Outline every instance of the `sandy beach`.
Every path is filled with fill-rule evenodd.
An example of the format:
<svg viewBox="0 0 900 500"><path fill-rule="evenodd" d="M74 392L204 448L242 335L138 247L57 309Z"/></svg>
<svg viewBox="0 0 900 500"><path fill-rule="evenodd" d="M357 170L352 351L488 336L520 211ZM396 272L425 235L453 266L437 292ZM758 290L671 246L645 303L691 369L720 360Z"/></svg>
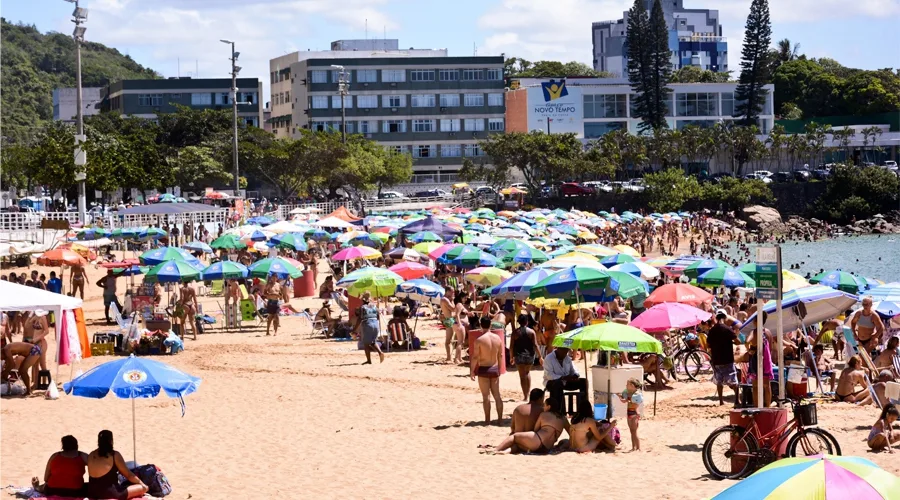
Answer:
<svg viewBox="0 0 900 500"><path fill-rule="evenodd" d="M278 337L265 337L265 325L234 334L215 329L196 340L187 340L185 353L157 358L204 380L199 390L186 398L187 412L182 419L178 401L164 396L136 401L138 431L137 458L140 463L153 463L163 468L175 490L169 499L253 498L514 498L536 494L565 498L605 496L611 498L697 499L711 497L734 482L711 480L702 464L701 447L711 430L727 422L728 408L717 406L714 384L678 382L658 395L656 416L650 404L641 426L642 452L627 454L628 430L622 421L623 442L618 453L581 455L569 452L548 456L496 456L480 454L479 444L498 444L508 432L509 415L522 398L517 375L505 374L500 383L505 405L503 425L482 426L481 396L466 367L444 364L443 334L434 320L418 321L418 332L428 349L412 352L390 352L383 364L362 367L363 356L354 343L308 338L309 327L296 317L283 318ZM56 401L34 398L4 398L0 404L2 442L0 484L26 486L33 476L42 476L48 455L59 449L60 436L74 434L85 452L95 448L98 431L112 429L118 450L129 460L133 456L131 402L110 397L98 400L63 395ZM819 425L836 435L845 454L866 457L894 474L900 474L900 462L895 455L869 453L864 440L877 416L875 408L820 402ZM90 333L104 330L101 291L93 285L103 271L91 267L85 311ZM319 310L320 299L293 299L294 308ZM83 371L114 358L94 356L75 367ZM200 298L207 312L218 309L215 298ZM61 368L61 381L69 380L69 367ZM535 370L532 379L538 385L542 373ZM51 268L33 267L46 274Z"/></svg>

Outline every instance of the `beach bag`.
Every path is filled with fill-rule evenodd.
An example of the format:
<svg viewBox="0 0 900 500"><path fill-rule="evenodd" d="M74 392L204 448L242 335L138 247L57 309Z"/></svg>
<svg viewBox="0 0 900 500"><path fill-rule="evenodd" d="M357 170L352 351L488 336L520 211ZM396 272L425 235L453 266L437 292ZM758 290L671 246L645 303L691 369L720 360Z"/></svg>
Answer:
<svg viewBox="0 0 900 500"><path fill-rule="evenodd" d="M172 488L167 478L161 469L152 464L147 464L131 470L148 488L148 494L154 497L163 497L172 493Z"/></svg>
<svg viewBox="0 0 900 500"><path fill-rule="evenodd" d="M419 338L417 337L413 337L412 340L412 349L415 350L419 350L421 347L421 342Z"/></svg>

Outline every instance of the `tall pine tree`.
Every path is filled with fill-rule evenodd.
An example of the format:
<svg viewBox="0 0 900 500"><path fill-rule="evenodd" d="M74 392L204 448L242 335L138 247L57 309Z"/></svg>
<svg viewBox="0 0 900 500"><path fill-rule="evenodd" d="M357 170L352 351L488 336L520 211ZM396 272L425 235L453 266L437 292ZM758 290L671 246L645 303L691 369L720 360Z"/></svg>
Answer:
<svg viewBox="0 0 900 500"><path fill-rule="evenodd" d="M644 120L650 115L648 100L649 95L646 90L651 86L649 52L649 20L647 10L644 6L644 0L635 0L633 5L628 12L628 17L626 37L627 53L627 65L629 82L634 92L632 96L634 115Z"/></svg>
<svg viewBox="0 0 900 500"><path fill-rule="evenodd" d="M626 40L627 46L629 80L634 92L632 98L634 102L634 115L642 120L639 127L642 132L666 127L667 98L671 91L667 86L672 74L668 41L668 31L660 0L654 0L652 11L649 15L644 0L637 0L629 11Z"/></svg>
<svg viewBox="0 0 900 500"><path fill-rule="evenodd" d="M750 9L746 24L744 41L742 50L741 71L738 86L735 93L735 98L738 103L735 110L735 117L741 117L742 122L746 125L756 124L756 120L762 111L767 92L763 87L770 79L769 49L771 42L771 25L768 4L768 0L753 0Z"/></svg>
<svg viewBox="0 0 900 500"><path fill-rule="evenodd" d="M668 85L672 75L671 54L669 46L669 32L660 0L655 0L652 9L649 19L649 35L650 40L649 55L651 83L649 105L650 113L642 124L644 129L649 128L656 130L667 127L666 118L668 96L672 93Z"/></svg>

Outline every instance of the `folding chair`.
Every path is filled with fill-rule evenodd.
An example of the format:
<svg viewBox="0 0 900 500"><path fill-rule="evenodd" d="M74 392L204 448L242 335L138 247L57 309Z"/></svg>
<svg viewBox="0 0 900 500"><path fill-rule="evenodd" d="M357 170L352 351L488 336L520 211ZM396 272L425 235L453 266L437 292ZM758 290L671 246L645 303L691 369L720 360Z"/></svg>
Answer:
<svg viewBox="0 0 900 500"><path fill-rule="evenodd" d="M213 280L209 289L208 296L220 296L224 295L224 280Z"/></svg>
<svg viewBox="0 0 900 500"><path fill-rule="evenodd" d="M308 313L304 311L298 315L303 323L309 326L309 331L308 338L312 339L318 334L323 334L327 339L328 335L324 319L315 319Z"/></svg>
<svg viewBox="0 0 900 500"><path fill-rule="evenodd" d="M410 351L412 342L411 331L406 322L398 322L396 323L388 323L387 327L389 334L389 344L393 342L406 342L407 350Z"/></svg>
<svg viewBox="0 0 900 500"><path fill-rule="evenodd" d="M344 299L343 295L337 292L332 292L332 300L340 307L341 311L349 314L349 307L348 303ZM340 320L340 312L338 318Z"/></svg>

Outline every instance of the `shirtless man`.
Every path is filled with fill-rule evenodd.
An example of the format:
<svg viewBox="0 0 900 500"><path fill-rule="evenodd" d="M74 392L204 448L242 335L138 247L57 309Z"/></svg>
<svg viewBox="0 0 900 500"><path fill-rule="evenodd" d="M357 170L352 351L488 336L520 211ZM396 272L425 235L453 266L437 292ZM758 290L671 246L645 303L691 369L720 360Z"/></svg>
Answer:
<svg viewBox="0 0 900 500"><path fill-rule="evenodd" d="M533 430L540 414L543 412L543 402L545 391L537 388L530 391L528 403L522 404L516 407L511 416L511 434Z"/></svg>
<svg viewBox="0 0 900 500"><path fill-rule="evenodd" d="M86 278L86 274L82 265L75 265L71 267L70 278L70 289L72 290L71 295L74 297L76 293L80 293L80 298L84 301L84 286Z"/></svg>
<svg viewBox="0 0 900 500"><path fill-rule="evenodd" d="M489 424L491 405L490 398L492 395L497 409L498 421L502 419L503 402L499 387L500 367L503 362L502 355L502 349L503 345L500 337L490 332L490 320L482 317L480 325L485 332L474 341L474 352L470 354L470 378L474 381L477 374L479 387L482 394L485 424Z"/></svg>
<svg viewBox="0 0 900 500"><path fill-rule="evenodd" d="M878 314L872 310L873 301L871 297L867 296L862 299L862 309L855 313L851 321L851 332L865 351L870 354L876 346L880 345L884 330L884 324Z"/></svg>
<svg viewBox="0 0 900 500"><path fill-rule="evenodd" d="M197 340L197 332L195 323L195 319L198 308L197 297L196 293L189 283L184 283L179 291L179 299L176 308L176 317L180 319L182 327L182 336L186 336L186 324L189 324L193 333L193 340Z"/></svg>
<svg viewBox="0 0 900 500"><path fill-rule="evenodd" d="M448 288L446 295L442 298L440 303L441 311L441 317L442 324L445 330L445 336L446 362L451 362L451 345L454 335L454 326L456 322L454 311L454 291ZM457 343L456 350L456 358L461 358L461 346Z"/></svg>
<svg viewBox="0 0 900 500"><path fill-rule="evenodd" d="M282 287L277 278L272 274L266 284L263 295L266 301L267 323L266 335L269 336L271 326L274 321L275 327L274 335L277 335L277 331L280 324L279 319L279 301L282 297Z"/></svg>
<svg viewBox="0 0 900 500"><path fill-rule="evenodd" d="M860 366L861 362L859 356L855 356L850 357L847 367L841 373L835 393L836 400L840 402L846 402L864 405L871 402L871 396L868 389L868 385L865 379L866 372ZM861 390L856 390L857 385L863 386Z"/></svg>
<svg viewBox="0 0 900 500"><path fill-rule="evenodd" d="M895 336L889 340L885 349L878 355L874 361L874 363L877 369L883 369L892 370L894 367L894 359L898 354L898 345L900 345L900 338ZM900 376L900 374L896 375Z"/></svg>

